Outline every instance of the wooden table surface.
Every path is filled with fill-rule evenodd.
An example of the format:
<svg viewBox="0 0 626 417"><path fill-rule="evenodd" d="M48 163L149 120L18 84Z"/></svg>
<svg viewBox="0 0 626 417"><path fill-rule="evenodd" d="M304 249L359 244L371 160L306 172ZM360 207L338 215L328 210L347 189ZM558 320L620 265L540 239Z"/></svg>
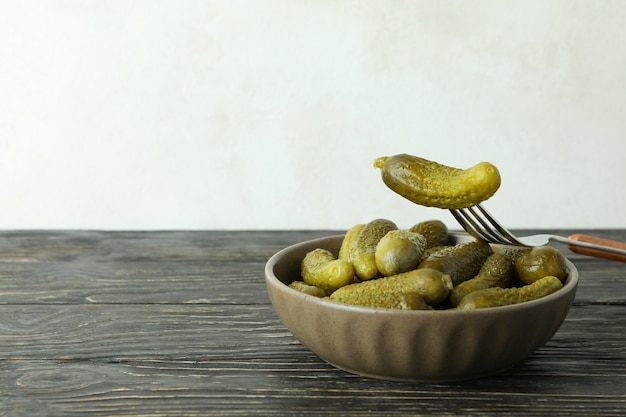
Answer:
<svg viewBox="0 0 626 417"><path fill-rule="evenodd" d="M281 324L269 301L264 282L264 264L278 249L305 240L337 233L332 231L189 231L137 232L71 231L5 231L0 235L0 416L248 416L305 415L368 416L445 415L622 416L626 411L626 264L565 253L580 270L580 283L574 306L557 334L530 358L501 375L461 383L421 384L390 382L360 377L335 369L304 348ZM593 234L626 242L626 230L597 230ZM571 231L551 231L566 235Z"/></svg>

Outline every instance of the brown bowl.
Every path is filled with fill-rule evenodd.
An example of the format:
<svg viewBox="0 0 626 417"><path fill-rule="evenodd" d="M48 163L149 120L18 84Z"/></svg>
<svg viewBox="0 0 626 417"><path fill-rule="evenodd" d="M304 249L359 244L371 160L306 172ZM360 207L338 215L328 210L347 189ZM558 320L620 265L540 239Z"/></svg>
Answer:
<svg viewBox="0 0 626 417"><path fill-rule="evenodd" d="M295 338L325 361L338 368L359 375L388 380L437 382L473 379L502 372L522 361L546 343L558 330L565 318L574 299L578 283L578 271L568 259L567 264L569 272L563 288L555 293L540 299L515 305L465 311L453 310L415 311L370 308L347 305L305 294L288 287L289 283L300 279L300 263L306 253L316 248L325 248L337 255L343 236L339 235L303 242L286 248L273 255L266 264L265 279L271 301L280 319ZM462 235L454 235L451 243L465 239Z"/></svg>

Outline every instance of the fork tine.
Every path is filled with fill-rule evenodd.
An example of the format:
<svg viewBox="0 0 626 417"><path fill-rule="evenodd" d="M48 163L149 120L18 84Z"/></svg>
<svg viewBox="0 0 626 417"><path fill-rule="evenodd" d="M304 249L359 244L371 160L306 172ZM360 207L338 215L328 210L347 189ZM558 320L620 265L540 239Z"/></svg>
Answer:
<svg viewBox="0 0 626 417"><path fill-rule="evenodd" d="M505 228L491 215L481 205L477 205L464 209L450 210L455 218L468 233L477 239L493 243L512 245L523 245L517 240L514 235Z"/></svg>
<svg viewBox="0 0 626 417"><path fill-rule="evenodd" d="M488 222L481 217L480 213L477 212L472 206L464 210L461 210L461 213L466 219L473 227L483 238L483 240L494 243L507 243L505 239L496 231L491 226Z"/></svg>
<svg viewBox="0 0 626 417"><path fill-rule="evenodd" d="M483 207L479 204L475 206L498 232L500 234L510 243L517 245L525 246L509 231L503 226Z"/></svg>
<svg viewBox="0 0 626 417"><path fill-rule="evenodd" d="M505 236L500 233L491 220L496 220L491 217L486 219L482 217L481 212L476 211L475 207L468 207L467 210L482 227L483 234L489 237L488 241L495 243L499 243L508 244L510 243Z"/></svg>
<svg viewBox="0 0 626 417"><path fill-rule="evenodd" d="M500 240L498 237L489 232L489 228L482 225L483 221L468 209L452 209L451 212L456 219L466 231L476 239L489 242L499 242Z"/></svg>
<svg viewBox="0 0 626 417"><path fill-rule="evenodd" d="M476 228L466 219L466 214L457 209L449 209L451 213L466 232L475 238L479 240L487 240L482 234L478 232Z"/></svg>

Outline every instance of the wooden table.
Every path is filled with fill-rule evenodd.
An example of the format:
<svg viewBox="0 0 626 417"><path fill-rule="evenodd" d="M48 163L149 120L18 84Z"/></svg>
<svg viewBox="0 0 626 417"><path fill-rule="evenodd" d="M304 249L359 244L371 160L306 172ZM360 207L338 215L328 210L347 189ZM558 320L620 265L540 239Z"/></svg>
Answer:
<svg viewBox="0 0 626 417"><path fill-rule="evenodd" d="M332 368L297 342L279 321L270 303L264 284L264 264L273 253L293 243L336 233L332 231L211 231L119 232L85 231L0 231L0 416L157 416L174 415L189 416L312 415L358 416L455 415L616 416L626 413L626 264L568 254L579 270L581 278L576 301L560 331L544 347L513 369L497 376L462 383L428 384L397 383L360 377ZM598 230L595 235L626 241L626 230ZM551 231L567 235L571 231Z"/></svg>

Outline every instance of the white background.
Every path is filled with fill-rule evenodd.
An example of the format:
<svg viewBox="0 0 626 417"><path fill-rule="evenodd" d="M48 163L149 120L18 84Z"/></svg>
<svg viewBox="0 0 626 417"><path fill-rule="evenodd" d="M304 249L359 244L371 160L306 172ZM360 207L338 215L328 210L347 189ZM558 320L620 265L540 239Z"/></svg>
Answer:
<svg viewBox="0 0 626 417"><path fill-rule="evenodd" d="M452 216L444 210L416 206L385 188L373 163L377 156L410 153L463 169L486 159L499 167L503 180L499 192L484 205L510 227L572 228L626 227L624 184L626 172L626 2L598 0L455 1L291 0L208 1L148 0L2 0L0 6L0 229L277 229L344 228L379 217L390 218L403 228L425 219L439 218L454 226Z"/></svg>

